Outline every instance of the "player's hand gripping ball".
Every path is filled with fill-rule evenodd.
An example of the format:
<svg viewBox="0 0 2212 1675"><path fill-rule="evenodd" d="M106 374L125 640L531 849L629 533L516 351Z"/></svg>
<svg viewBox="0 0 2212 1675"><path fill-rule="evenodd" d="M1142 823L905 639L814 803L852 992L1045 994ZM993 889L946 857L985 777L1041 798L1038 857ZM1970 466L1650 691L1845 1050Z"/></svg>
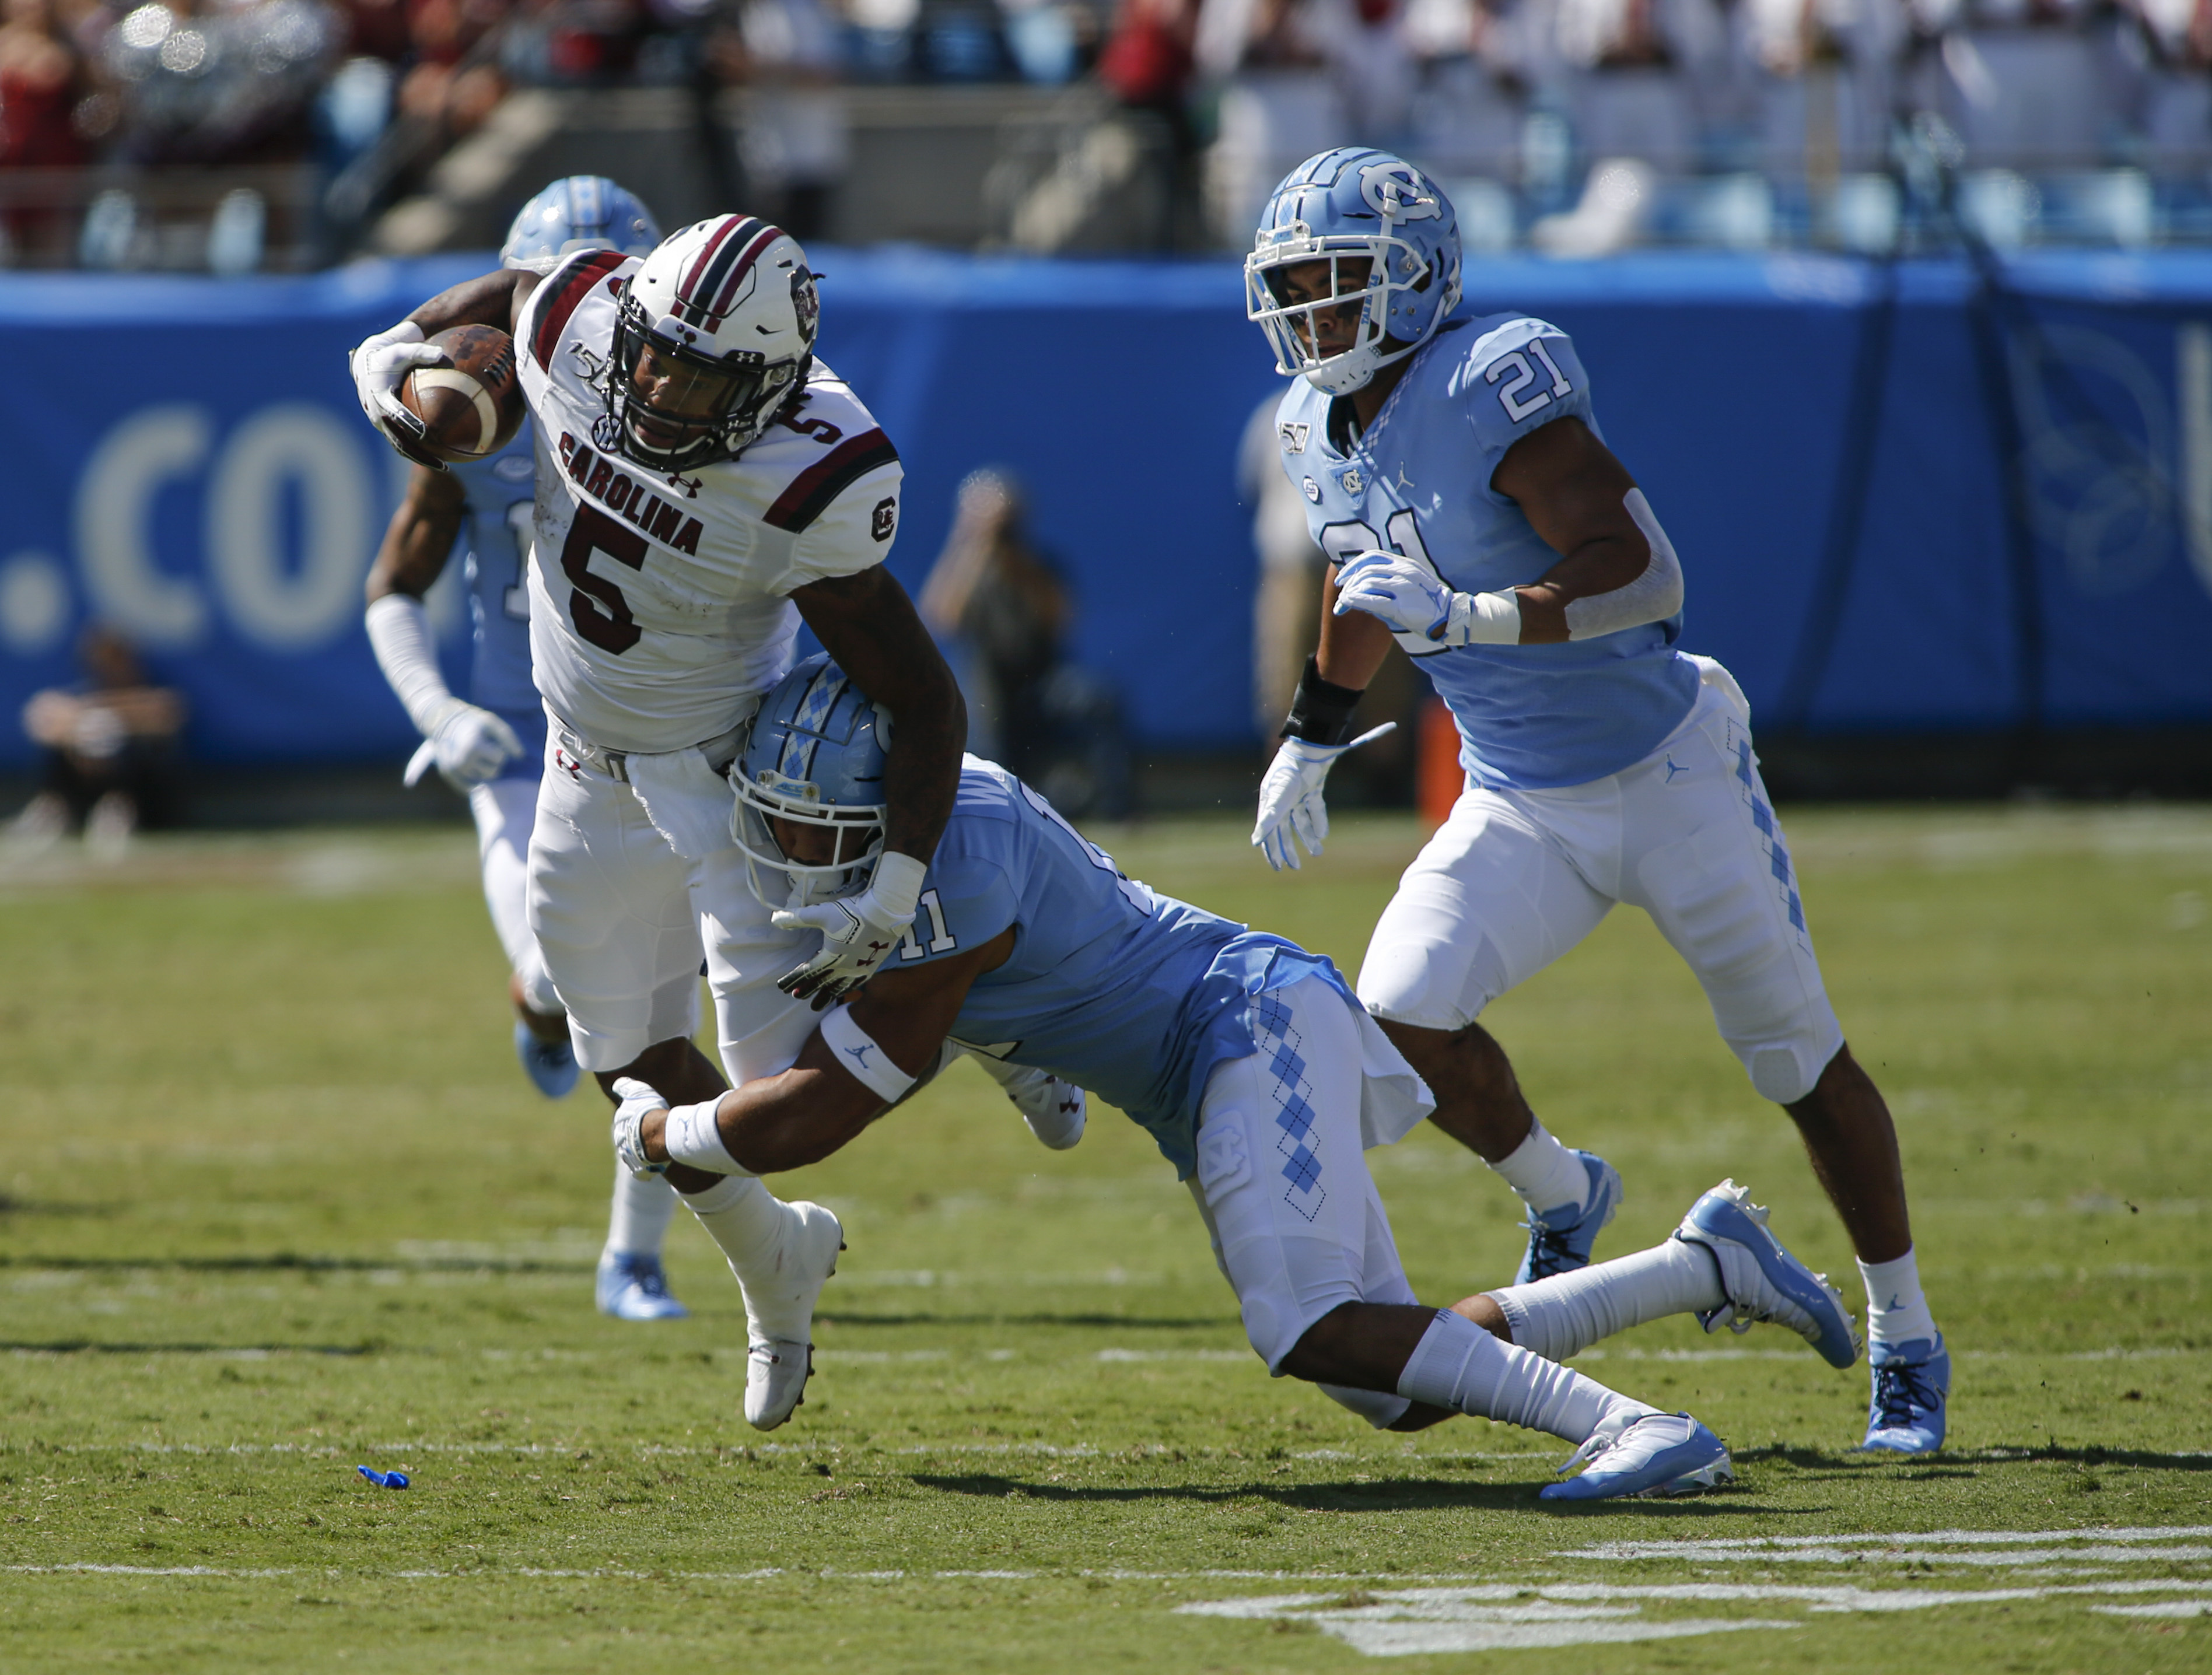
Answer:
<svg viewBox="0 0 2212 1675"><path fill-rule="evenodd" d="M520 382L514 341L507 333L489 325L467 325L434 336L424 345L443 352L447 365L415 367L406 373L398 391L398 412L386 411L386 432L404 455L435 469L488 456L507 446L519 433L528 411Z"/></svg>

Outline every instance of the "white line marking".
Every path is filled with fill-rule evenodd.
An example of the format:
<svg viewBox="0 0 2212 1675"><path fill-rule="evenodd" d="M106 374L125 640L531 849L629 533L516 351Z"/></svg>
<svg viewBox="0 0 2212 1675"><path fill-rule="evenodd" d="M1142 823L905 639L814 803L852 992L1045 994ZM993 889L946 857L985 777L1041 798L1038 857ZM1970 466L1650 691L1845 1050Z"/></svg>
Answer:
<svg viewBox="0 0 2212 1675"><path fill-rule="evenodd" d="M2212 1601L2172 1601L2133 1605L2094 1605L2089 1608L2093 1612L2108 1616L2139 1618L2172 1618L2194 1617L2212 1614Z"/></svg>
<svg viewBox="0 0 2212 1675"><path fill-rule="evenodd" d="M1246 1362L1255 1358L1250 1350L1200 1349L1139 1350L1110 1347L1097 1351L1093 1358L1099 1362L1127 1362L1176 1361L1224 1362Z"/></svg>
<svg viewBox="0 0 2212 1675"><path fill-rule="evenodd" d="M1829 1536L1771 1537L1683 1542L1620 1542L1556 1551L1553 1557L1613 1560L1646 1557L1777 1556L1790 1549L1833 1549L1845 1546L2004 1545L2056 1541L2094 1541L2103 1543L2141 1543L2212 1537L2212 1526L2196 1526L2059 1529L2019 1532L1952 1530L1896 1533L1869 1532Z"/></svg>

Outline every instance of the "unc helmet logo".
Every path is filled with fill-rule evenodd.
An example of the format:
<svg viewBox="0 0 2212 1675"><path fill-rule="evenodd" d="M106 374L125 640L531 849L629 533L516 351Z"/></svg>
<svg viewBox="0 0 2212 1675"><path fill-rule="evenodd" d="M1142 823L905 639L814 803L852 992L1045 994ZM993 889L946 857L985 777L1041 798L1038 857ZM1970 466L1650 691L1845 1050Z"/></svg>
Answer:
<svg viewBox="0 0 2212 1675"><path fill-rule="evenodd" d="M1436 192L1411 165L1395 159L1389 162L1367 165L1360 171L1360 189L1363 200L1389 223L1397 224L1440 217L1442 211Z"/></svg>

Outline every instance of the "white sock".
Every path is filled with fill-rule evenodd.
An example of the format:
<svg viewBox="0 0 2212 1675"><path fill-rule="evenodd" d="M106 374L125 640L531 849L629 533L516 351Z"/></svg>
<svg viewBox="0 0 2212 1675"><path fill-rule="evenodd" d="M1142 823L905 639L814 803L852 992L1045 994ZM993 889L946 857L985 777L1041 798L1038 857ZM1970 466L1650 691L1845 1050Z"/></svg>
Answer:
<svg viewBox="0 0 2212 1675"><path fill-rule="evenodd" d="M1571 1206L1578 1211L1588 1201L1590 1179L1583 1162L1534 1120L1526 1138L1506 1159L1487 1165L1504 1178L1534 1214L1540 1215Z"/></svg>
<svg viewBox="0 0 2212 1675"><path fill-rule="evenodd" d="M797 1214L772 1193L757 1176L728 1175L702 1193L683 1195L683 1199L725 1255L744 1294L749 1326L755 1338L805 1339L808 1334L805 1319L789 1319L790 1310L781 1307L781 1257L786 1232L796 1223Z"/></svg>
<svg viewBox="0 0 2212 1675"><path fill-rule="evenodd" d="M1728 1301L1716 1260L1703 1247L1671 1238L1658 1247L1575 1271L1487 1293L1506 1316L1515 1344L1549 1360L1560 1362L1614 1332L1673 1314L1717 1309Z"/></svg>
<svg viewBox="0 0 2212 1675"><path fill-rule="evenodd" d="M659 1257L678 1201L674 1189L661 1177L635 1178L618 1163L615 1169L615 1186L605 1251L610 1253L632 1253Z"/></svg>
<svg viewBox="0 0 2212 1675"><path fill-rule="evenodd" d="M1448 1310L1439 1310L1409 1360L1398 1382L1399 1393L1414 1401L1546 1431L1579 1446L1604 1422L1619 1412L1638 1417L1660 1411L1612 1391L1585 1376L1498 1338L1473 1322Z"/></svg>
<svg viewBox="0 0 2212 1675"><path fill-rule="evenodd" d="M1910 1247L1904 1255L1887 1262L1870 1265L1862 1261L1857 1264L1869 1298L1867 1332L1869 1346L1936 1340L1937 1330L1920 1284L1914 1248Z"/></svg>

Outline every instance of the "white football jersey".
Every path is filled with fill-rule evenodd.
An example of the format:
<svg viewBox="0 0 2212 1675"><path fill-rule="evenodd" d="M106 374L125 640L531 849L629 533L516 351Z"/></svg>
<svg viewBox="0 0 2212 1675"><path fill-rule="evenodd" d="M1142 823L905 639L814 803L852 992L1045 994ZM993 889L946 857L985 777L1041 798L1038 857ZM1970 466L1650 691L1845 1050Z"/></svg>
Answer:
<svg viewBox="0 0 2212 1675"><path fill-rule="evenodd" d="M579 253L538 284L517 327L522 387L535 419L538 462L529 586L532 655L536 684L556 715L586 741L613 750L675 751L729 731L789 666L799 619L788 595L814 580L857 573L884 561L897 525L902 470L895 449L860 400L817 359L803 396L735 459L671 476L632 464L617 450L602 389L610 372L619 284L642 264L639 258L599 252Z"/></svg>

